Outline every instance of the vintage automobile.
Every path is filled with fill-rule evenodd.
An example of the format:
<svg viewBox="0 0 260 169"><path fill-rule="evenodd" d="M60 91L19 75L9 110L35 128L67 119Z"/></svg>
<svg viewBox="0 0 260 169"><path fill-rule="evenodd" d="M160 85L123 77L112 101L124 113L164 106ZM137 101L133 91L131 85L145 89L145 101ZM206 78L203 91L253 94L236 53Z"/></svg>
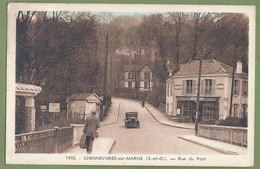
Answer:
<svg viewBox="0 0 260 169"><path fill-rule="evenodd" d="M125 115L125 127L128 128L140 128L140 123L138 119L138 112L126 112Z"/></svg>

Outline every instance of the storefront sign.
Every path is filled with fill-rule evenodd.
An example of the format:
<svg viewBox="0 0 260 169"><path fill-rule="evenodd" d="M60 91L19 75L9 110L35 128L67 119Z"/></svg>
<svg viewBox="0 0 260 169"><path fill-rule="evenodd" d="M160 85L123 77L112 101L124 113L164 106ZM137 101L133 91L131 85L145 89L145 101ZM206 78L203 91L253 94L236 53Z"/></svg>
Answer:
<svg viewBox="0 0 260 169"><path fill-rule="evenodd" d="M193 101L197 101L197 97L191 97L192 102ZM200 101L204 101L204 97L200 97L199 100Z"/></svg>

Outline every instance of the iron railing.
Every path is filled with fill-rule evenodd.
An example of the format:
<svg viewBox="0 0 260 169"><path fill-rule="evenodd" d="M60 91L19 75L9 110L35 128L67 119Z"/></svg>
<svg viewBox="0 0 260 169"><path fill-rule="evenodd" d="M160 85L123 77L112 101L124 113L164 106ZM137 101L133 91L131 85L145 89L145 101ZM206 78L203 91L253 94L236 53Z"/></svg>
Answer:
<svg viewBox="0 0 260 169"><path fill-rule="evenodd" d="M16 135L15 138L15 152L18 153L60 153L72 147L73 145L73 127L66 127L60 128L56 127L53 129L41 131L22 134Z"/></svg>

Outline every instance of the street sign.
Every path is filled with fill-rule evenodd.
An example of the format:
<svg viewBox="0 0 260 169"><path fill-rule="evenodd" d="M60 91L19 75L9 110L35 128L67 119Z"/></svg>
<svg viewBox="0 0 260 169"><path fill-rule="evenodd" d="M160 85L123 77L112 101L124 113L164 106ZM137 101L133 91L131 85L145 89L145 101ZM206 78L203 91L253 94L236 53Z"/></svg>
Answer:
<svg viewBox="0 0 260 169"><path fill-rule="evenodd" d="M41 111L44 111L44 113L47 109L47 105L41 105L40 107Z"/></svg>
<svg viewBox="0 0 260 169"><path fill-rule="evenodd" d="M49 103L49 112L60 112L60 103Z"/></svg>

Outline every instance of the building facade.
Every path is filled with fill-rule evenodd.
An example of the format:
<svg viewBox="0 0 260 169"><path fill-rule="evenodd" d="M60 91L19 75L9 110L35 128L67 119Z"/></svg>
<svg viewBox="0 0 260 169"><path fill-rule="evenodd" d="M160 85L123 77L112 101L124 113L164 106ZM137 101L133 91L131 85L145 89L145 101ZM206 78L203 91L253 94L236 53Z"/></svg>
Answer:
<svg viewBox="0 0 260 169"><path fill-rule="evenodd" d="M151 91L152 89L153 82L151 81L153 80L152 75L152 71L150 67L145 65L144 66L130 65L125 65L124 68L124 87L134 89L138 86L135 85L138 85L139 91Z"/></svg>
<svg viewBox="0 0 260 169"><path fill-rule="evenodd" d="M202 63L201 79L200 84L200 93L199 120L225 120L229 115L231 96L232 76L233 68L223 63L212 59L214 60L203 60ZM196 106L198 87L199 60L190 60L187 64L182 64L177 72L167 79L166 84L166 115L173 117L182 117L190 119L193 121L195 120ZM248 80L248 75L242 71L242 63L238 61L234 76L233 96L232 107L232 112L231 116L241 118L248 115L247 114Z"/></svg>

